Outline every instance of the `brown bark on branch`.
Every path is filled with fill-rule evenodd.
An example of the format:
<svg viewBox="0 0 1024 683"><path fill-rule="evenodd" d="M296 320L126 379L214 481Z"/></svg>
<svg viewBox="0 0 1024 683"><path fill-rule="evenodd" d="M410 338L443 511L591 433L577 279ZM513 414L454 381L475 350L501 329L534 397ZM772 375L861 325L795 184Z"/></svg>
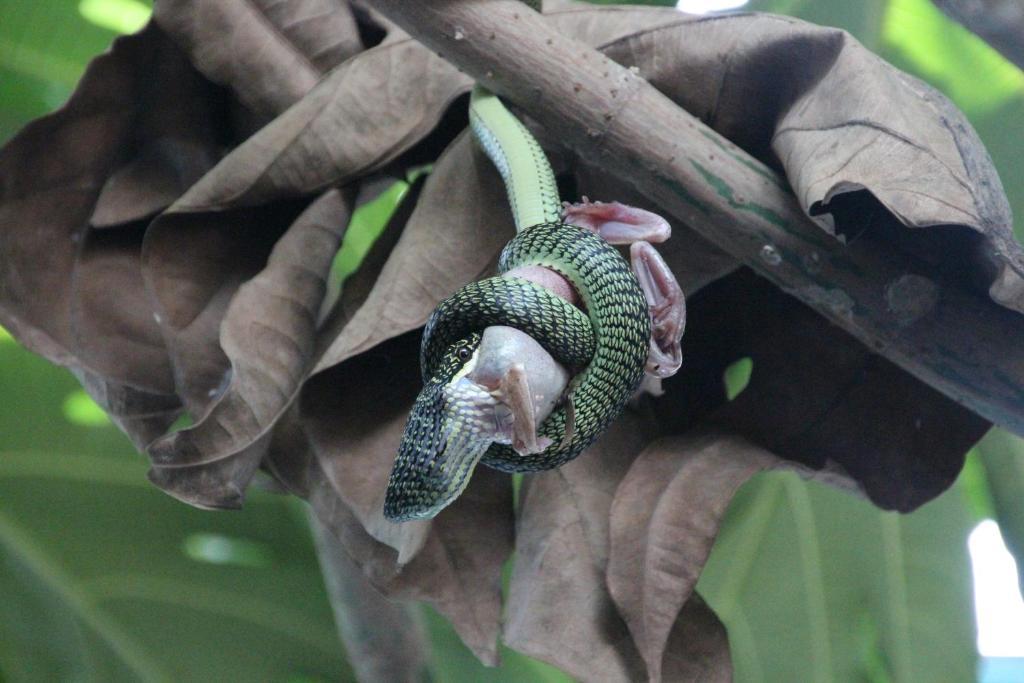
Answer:
<svg viewBox="0 0 1024 683"><path fill-rule="evenodd" d="M988 43L1005 57L1024 70L1024 0L932 0L934 4L947 15Z"/></svg>
<svg viewBox="0 0 1024 683"><path fill-rule="evenodd" d="M414 606L388 600L370 584L362 570L348 554L328 528L311 513L310 524L338 630L350 663L359 681L367 683L375 681L393 681L397 683L414 683L430 679L426 658L427 647L424 633Z"/></svg>
<svg viewBox="0 0 1024 683"><path fill-rule="evenodd" d="M912 260L905 254L857 241L848 246L827 237L803 212L783 178L674 104L637 74L588 47L552 31L542 16L515 0L442 0L426 3L372 0L374 6L418 39L489 88L518 105L583 158L634 184L641 193L768 279L915 376L988 419L1024 435L1024 346L1012 342L1024 338L1024 318L937 274L927 279L909 272ZM911 319L892 308L893 299L916 310Z"/></svg>

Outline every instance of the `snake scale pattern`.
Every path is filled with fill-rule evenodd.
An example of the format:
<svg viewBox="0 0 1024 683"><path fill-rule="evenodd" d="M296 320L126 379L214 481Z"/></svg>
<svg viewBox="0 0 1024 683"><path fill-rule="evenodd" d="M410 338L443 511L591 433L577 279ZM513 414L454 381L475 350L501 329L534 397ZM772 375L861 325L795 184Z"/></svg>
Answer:
<svg viewBox="0 0 1024 683"><path fill-rule="evenodd" d="M500 276L469 284L441 303L426 324L421 350L421 367L425 384L410 415L385 497L385 517L397 521L433 516L461 492L478 462L505 472L531 472L555 468L579 455L618 416L642 379L651 335L651 319L646 299L628 263L615 248L590 231L563 223L555 176L538 142L494 95L477 86L471 97L470 118L474 136L500 173L507 188L518 234L505 246L499 261L499 274L524 266L543 266L559 273L574 286L582 303L582 311L542 287L523 279ZM539 433L553 441L541 454L521 455L506 445L482 441L479 396L463 395L457 380L465 374L466 363L479 344L484 327L505 324L526 332L575 374L566 392L568 397L540 426ZM572 402L573 426L570 439L566 437L568 399Z"/></svg>

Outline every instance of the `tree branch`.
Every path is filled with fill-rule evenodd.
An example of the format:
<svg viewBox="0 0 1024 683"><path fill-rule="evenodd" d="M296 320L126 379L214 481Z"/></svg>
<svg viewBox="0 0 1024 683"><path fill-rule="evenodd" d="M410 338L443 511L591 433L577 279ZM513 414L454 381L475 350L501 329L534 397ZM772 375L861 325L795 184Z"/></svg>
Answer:
<svg viewBox="0 0 1024 683"><path fill-rule="evenodd" d="M788 187L773 171L685 112L636 74L590 48L554 32L542 17L516 0L439 0L424 3L399 0L370 0L373 5L415 37L485 85L521 107L587 161L633 183L641 193L687 223L693 229L918 378L990 420L1024 435L1024 343L1024 317L937 275L930 282L907 274L907 255L872 248L860 241L847 246L823 238L823 232L805 216ZM890 312L888 302L894 295L910 295L925 290L920 317L909 323Z"/></svg>
<svg viewBox="0 0 1024 683"><path fill-rule="evenodd" d="M1024 0L931 0L940 10L988 43L1005 57L1024 70Z"/></svg>

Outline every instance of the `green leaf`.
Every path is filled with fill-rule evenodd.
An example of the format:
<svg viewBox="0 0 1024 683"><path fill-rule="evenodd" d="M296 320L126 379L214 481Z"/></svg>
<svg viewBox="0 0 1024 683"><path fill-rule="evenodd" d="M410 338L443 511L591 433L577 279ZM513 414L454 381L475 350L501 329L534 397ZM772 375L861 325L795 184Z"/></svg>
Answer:
<svg viewBox="0 0 1024 683"><path fill-rule="evenodd" d="M117 34L138 24L143 10L148 13L151 2L138 0L48 0L44 3L27 0L0 0L0 136L0 142L7 140L22 126L32 119L54 110L65 101L78 81L90 59L106 50ZM119 25L115 30L99 25L82 15L90 5L102 7L107 17ZM80 3L87 8L80 12ZM134 9L125 9L129 2Z"/></svg>
<svg viewBox="0 0 1024 683"><path fill-rule="evenodd" d="M110 419L104 410L83 390L79 389L74 391L67 395L63 402L63 412L68 421L81 426L94 427L103 426L110 423Z"/></svg>
<svg viewBox="0 0 1024 683"><path fill-rule="evenodd" d="M991 110L1024 93L1024 73L981 39L946 17L928 0L891 0L886 11L882 35L885 42L914 67L916 71L941 89L962 109L969 114Z"/></svg>
<svg viewBox="0 0 1024 683"><path fill-rule="evenodd" d="M729 629L737 681L973 681L976 661L970 575L965 541L971 522L961 496L950 492L908 516L882 512L860 499L815 482L805 482L793 473L773 472L756 477L740 491L732 505L697 588Z"/></svg>
<svg viewBox="0 0 1024 683"><path fill-rule="evenodd" d="M968 452L960 478L960 489L965 497L965 502L974 522L978 523L986 519L992 519L996 517L995 505L985 466L978 448L974 448Z"/></svg>
<svg viewBox="0 0 1024 683"><path fill-rule="evenodd" d="M78 9L83 18L95 25L122 34L129 34L141 30L149 20L152 10L151 6L138 0L81 0Z"/></svg>
<svg viewBox="0 0 1024 683"><path fill-rule="evenodd" d="M1024 439L996 427L976 447L990 490L996 519L1007 547L1014 556L1017 564L1019 580L1024 591Z"/></svg>
<svg viewBox="0 0 1024 683"><path fill-rule="evenodd" d="M331 278L340 283L357 270L360 264L393 215L400 201L410 187L409 182L397 181L373 200L359 207L353 214L342 243L332 265Z"/></svg>
<svg viewBox="0 0 1024 683"><path fill-rule="evenodd" d="M737 360L726 367L723 376L723 381L725 388L727 400L733 401L748 385L752 376L753 366L752 358L745 357Z"/></svg>
<svg viewBox="0 0 1024 683"><path fill-rule="evenodd" d="M291 512L289 498L253 491L242 513L214 513L195 510L162 494L146 480L146 464L112 425L84 426L64 419L62 403L78 386L68 374L10 343L0 345L0 369L5 397L0 415L0 624L0 681L68 680L95 681L178 680L352 680L334 626L307 529Z"/></svg>

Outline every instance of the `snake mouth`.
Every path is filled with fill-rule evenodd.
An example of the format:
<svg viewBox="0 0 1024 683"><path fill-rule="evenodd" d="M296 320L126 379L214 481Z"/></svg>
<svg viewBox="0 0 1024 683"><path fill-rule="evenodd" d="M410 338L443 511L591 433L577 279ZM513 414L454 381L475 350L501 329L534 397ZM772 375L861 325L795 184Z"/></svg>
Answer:
<svg viewBox="0 0 1024 683"><path fill-rule="evenodd" d="M476 465L502 430L503 411L500 403L487 388L464 377L448 384L430 383L422 390L413 407L385 495L384 514L387 519L396 522L432 518L459 496L465 488Z"/></svg>

